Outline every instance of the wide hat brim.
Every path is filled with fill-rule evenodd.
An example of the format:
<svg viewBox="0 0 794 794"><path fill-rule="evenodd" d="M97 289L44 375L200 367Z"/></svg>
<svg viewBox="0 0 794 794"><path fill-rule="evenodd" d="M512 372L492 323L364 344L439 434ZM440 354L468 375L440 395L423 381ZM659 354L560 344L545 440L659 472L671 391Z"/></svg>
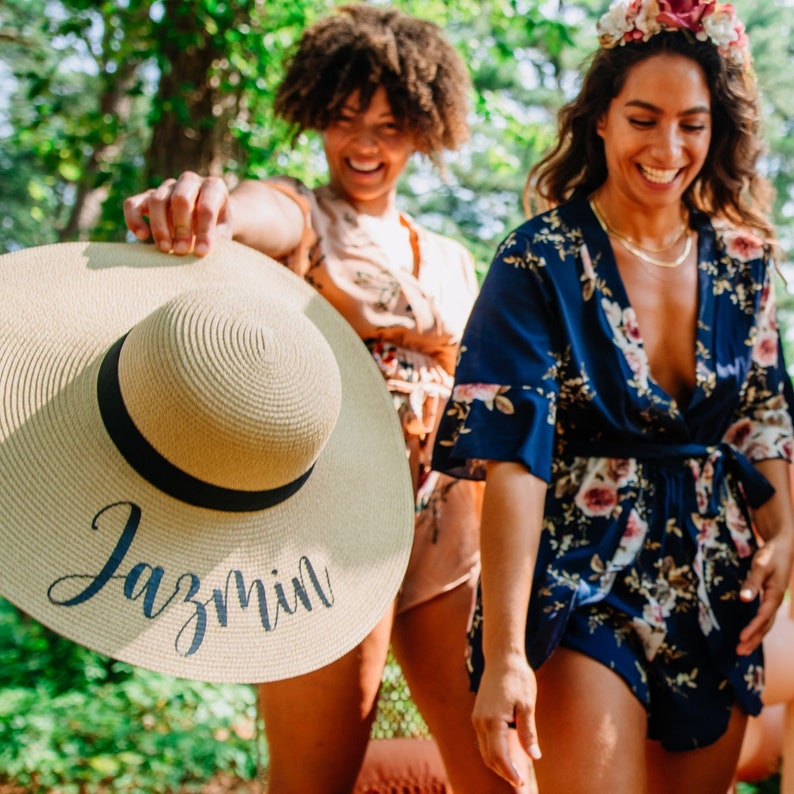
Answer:
<svg viewBox="0 0 794 794"><path fill-rule="evenodd" d="M413 498L401 429L383 379L366 348L342 316L309 285L281 265L247 247L231 242L218 244L206 258L168 256L141 244L69 243L33 248L0 256L0 387L3 391L0 430L0 594L57 633L104 654L155 671L192 679L223 682L266 682L300 675L329 664L356 646L388 610L404 576L413 536ZM341 415L307 482L298 493L272 508L233 513L193 506L165 494L134 471L111 442L97 407L96 387L99 365L111 345L163 303L195 287L220 289L232 284L251 294L275 295L309 318L329 342L342 377Z"/></svg>

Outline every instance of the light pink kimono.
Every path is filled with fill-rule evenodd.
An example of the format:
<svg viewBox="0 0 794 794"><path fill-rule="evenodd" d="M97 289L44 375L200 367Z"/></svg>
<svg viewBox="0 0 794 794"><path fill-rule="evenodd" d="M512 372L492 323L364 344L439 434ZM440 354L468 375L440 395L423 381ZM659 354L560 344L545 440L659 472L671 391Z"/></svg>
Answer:
<svg viewBox="0 0 794 794"><path fill-rule="evenodd" d="M473 260L469 252L457 242L425 229L401 212L400 221L409 231L414 257L413 271L392 269L382 246L359 224L357 211L326 186L311 190L296 180L281 177L269 180L267 184L294 199L304 211L307 225L300 245L282 261L311 284L347 319L370 349L385 378L401 420L416 493L415 537L412 554L398 601L398 612L429 600L479 575L479 527L483 483L455 479L429 470L429 460L440 411L450 393L458 343L478 289Z"/></svg>

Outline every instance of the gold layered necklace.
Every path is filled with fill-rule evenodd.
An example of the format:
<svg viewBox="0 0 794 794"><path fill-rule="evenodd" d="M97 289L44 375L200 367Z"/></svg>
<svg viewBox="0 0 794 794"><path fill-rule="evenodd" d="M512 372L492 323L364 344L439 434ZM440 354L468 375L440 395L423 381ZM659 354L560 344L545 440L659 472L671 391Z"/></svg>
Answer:
<svg viewBox="0 0 794 794"><path fill-rule="evenodd" d="M594 195L590 202L591 207L603 230L610 236L615 238L630 254L647 263L658 267L672 269L679 267L687 258L691 252L694 235L685 220L681 229L672 243L662 248L656 249L644 249L640 247L630 238L613 228L606 218ZM654 257L651 253L660 253L677 245L685 235L686 239L682 252L673 260L665 260Z"/></svg>

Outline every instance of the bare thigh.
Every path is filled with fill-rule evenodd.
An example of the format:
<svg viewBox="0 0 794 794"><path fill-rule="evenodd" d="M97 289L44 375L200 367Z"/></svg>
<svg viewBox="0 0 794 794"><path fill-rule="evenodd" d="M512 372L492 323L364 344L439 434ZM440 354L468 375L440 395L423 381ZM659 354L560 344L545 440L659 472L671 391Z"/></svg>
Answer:
<svg viewBox="0 0 794 794"><path fill-rule="evenodd" d="M649 794L668 794L672 789L678 794L725 794L731 787L740 752L748 716L735 707L731 716L726 733L716 742L706 747L684 752L669 752L664 750L658 742L648 742L647 753L648 764Z"/></svg>
<svg viewBox="0 0 794 794"><path fill-rule="evenodd" d="M455 794L504 794L515 790L484 765L476 748L476 739L471 720L475 694L470 691L465 665L466 633L477 581L472 580L396 616L392 638L394 653L402 669L414 700L436 741L442 756L448 777ZM532 794L533 787L521 789L522 794ZM520 757L523 753L517 748L513 757Z"/></svg>
<svg viewBox="0 0 794 794"><path fill-rule="evenodd" d="M269 755L268 794L306 794L311 791L326 794L349 794L358 775L365 752L377 704L377 698L388 648L392 617L391 611L358 647L330 665L312 673L283 681L262 684L259 689L260 705L264 719Z"/></svg>
<svg viewBox="0 0 794 794"><path fill-rule="evenodd" d="M647 716L644 708L619 676L604 665L578 652L559 647L537 672L538 696L536 719L540 746L544 757L534 765L541 794L564 792L568 794L643 794L645 790L645 739L647 732Z"/></svg>
<svg viewBox="0 0 794 794"><path fill-rule="evenodd" d="M765 704L788 702L794 700L794 667L791 663L791 657L794 650L794 618L791 613L791 602L784 601L779 608L773 626L763 640L764 654L765 687L762 698Z"/></svg>

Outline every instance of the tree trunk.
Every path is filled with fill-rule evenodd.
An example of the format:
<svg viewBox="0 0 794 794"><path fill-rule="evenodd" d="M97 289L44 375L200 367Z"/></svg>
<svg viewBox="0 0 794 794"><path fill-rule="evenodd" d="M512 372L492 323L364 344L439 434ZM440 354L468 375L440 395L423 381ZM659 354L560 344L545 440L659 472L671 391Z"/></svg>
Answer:
<svg viewBox="0 0 794 794"><path fill-rule="evenodd" d="M203 174L220 174L229 158L239 158L240 150L230 132L230 123L238 114L239 96L228 91L232 81L227 80L229 68L221 34L210 35L201 21L199 3L186 3L182 0L168 0L163 20L170 30L162 30L161 75L155 106L155 119L147 162L147 182L153 185L188 169ZM219 90L223 82L226 89Z"/></svg>
<svg viewBox="0 0 794 794"><path fill-rule="evenodd" d="M97 222L102 202L107 191L107 187L97 187L97 179L103 159L109 150L115 150L122 143L118 138L111 142L96 144L84 166L80 180L75 185L75 194L67 222L58 233L58 239L62 242L76 239L80 235L86 235ZM128 61L119 65L115 72L107 74L104 83L106 87L100 98L98 110L101 118L113 116L119 119L119 136L123 137L124 125L129 116L131 104L129 99L128 92L136 77L137 62Z"/></svg>

